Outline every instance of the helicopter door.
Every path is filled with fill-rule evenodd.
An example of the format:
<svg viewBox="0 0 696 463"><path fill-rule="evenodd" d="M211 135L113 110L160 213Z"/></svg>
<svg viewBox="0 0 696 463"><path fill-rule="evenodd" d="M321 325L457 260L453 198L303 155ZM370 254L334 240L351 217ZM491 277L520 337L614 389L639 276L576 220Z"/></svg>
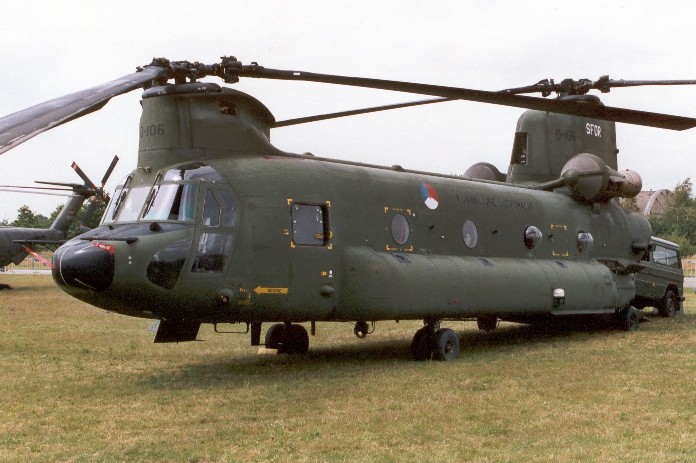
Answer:
<svg viewBox="0 0 696 463"><path fill-rule="evenodd" d="M203 184L201 190L201 198L199 202L199 212L196 223L196 230L188 274L193 277L200 276L219 276L225 271L228 265L236 237L235 225L237 221L238 209L237 204L229 190L219 185L207 185Z"/></svg>
<svg viewBox="0 0 696 463"><path fill-rule="evenodd" d="M334 249L335 241L330 225L330 200L323 203L292 201L290 205L290 289L288 300L289 305L295 307L301 312L306 311L306 317L312 319L320 319L325 317L332 311L335 304L335 293L338 288L338 269L337 254Z"/></svg>

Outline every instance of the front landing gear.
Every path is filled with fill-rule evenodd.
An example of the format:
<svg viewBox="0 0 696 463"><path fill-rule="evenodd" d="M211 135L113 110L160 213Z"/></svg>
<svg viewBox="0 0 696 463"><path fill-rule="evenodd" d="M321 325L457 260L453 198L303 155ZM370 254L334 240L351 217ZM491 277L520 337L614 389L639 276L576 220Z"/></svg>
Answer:
<svg viewBox="0 0 696 463"><path fill-rule="evenodd" d="M437 360L448 361L458 359L460 351L460 345L458 336L453 330L439 327L439 322L426 322L426 326L418 330L414 336L411 345L411 349L412 357L416 360Z"/></svg>
<svg viewBox="0 0 696 463"><path fill-rule="evenodd" d="M278 353L297 354L303 354L308 352L309 342L309 337L306 329L302 325L287 323L278 323L271 326L267 331L265 337L265 347L268 349L277 349Z"/></svg>

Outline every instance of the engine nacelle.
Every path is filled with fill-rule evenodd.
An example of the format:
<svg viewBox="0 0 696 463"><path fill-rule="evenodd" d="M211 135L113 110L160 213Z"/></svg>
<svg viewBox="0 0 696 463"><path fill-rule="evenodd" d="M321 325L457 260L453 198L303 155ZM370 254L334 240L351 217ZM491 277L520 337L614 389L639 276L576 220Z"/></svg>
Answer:
<svg viewBox="0 0 696 463"><path fill-rule="evenodd" d="M607 166L603 160L597 156L589 153L581 153L571 158L564 166L561 172L561 177L570 189L575 200L592 203L607 201L615 197L631 198L636 196L640 193L642 186L642 180L638 173L630 170L619 172Z"/></svg>
<svg viewBox="0 0 696 463"><path fill-rule="evenodd" d="M480 179L494 181L503 182L506 180L506 176L499 171L495 166L489 163L484 162L480 162L469 167L464 174L464 177L476 179Z"/></svg>

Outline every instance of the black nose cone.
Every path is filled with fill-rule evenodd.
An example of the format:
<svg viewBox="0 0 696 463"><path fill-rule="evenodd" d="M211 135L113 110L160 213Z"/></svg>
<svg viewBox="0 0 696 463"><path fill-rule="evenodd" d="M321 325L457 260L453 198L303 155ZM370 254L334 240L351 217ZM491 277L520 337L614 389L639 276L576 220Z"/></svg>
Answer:
<svg viewBox="0 0 696 463"><path fill-rule="evenodd" d="M74 245L66 245L59 248L53 256L53 277L57 284L72 287L100 291L108 288L112 284L114 273L114 245L95 242L80 242Z"/></svg>

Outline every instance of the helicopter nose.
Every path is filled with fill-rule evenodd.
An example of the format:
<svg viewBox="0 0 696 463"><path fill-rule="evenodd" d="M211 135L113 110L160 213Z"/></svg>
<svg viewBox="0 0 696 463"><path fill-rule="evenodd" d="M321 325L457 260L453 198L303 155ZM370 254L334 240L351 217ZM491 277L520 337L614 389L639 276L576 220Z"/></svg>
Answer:
<svg viewBox="0 0 696 463"><path fill-rule="evenodd" d="M64 246L58 249L53 257L53 277L57 284L79 288L100 291L108 288L112 284L114 273L114 253L115 249L113 245L97 242L83 242L70 246Z"/></svg>

